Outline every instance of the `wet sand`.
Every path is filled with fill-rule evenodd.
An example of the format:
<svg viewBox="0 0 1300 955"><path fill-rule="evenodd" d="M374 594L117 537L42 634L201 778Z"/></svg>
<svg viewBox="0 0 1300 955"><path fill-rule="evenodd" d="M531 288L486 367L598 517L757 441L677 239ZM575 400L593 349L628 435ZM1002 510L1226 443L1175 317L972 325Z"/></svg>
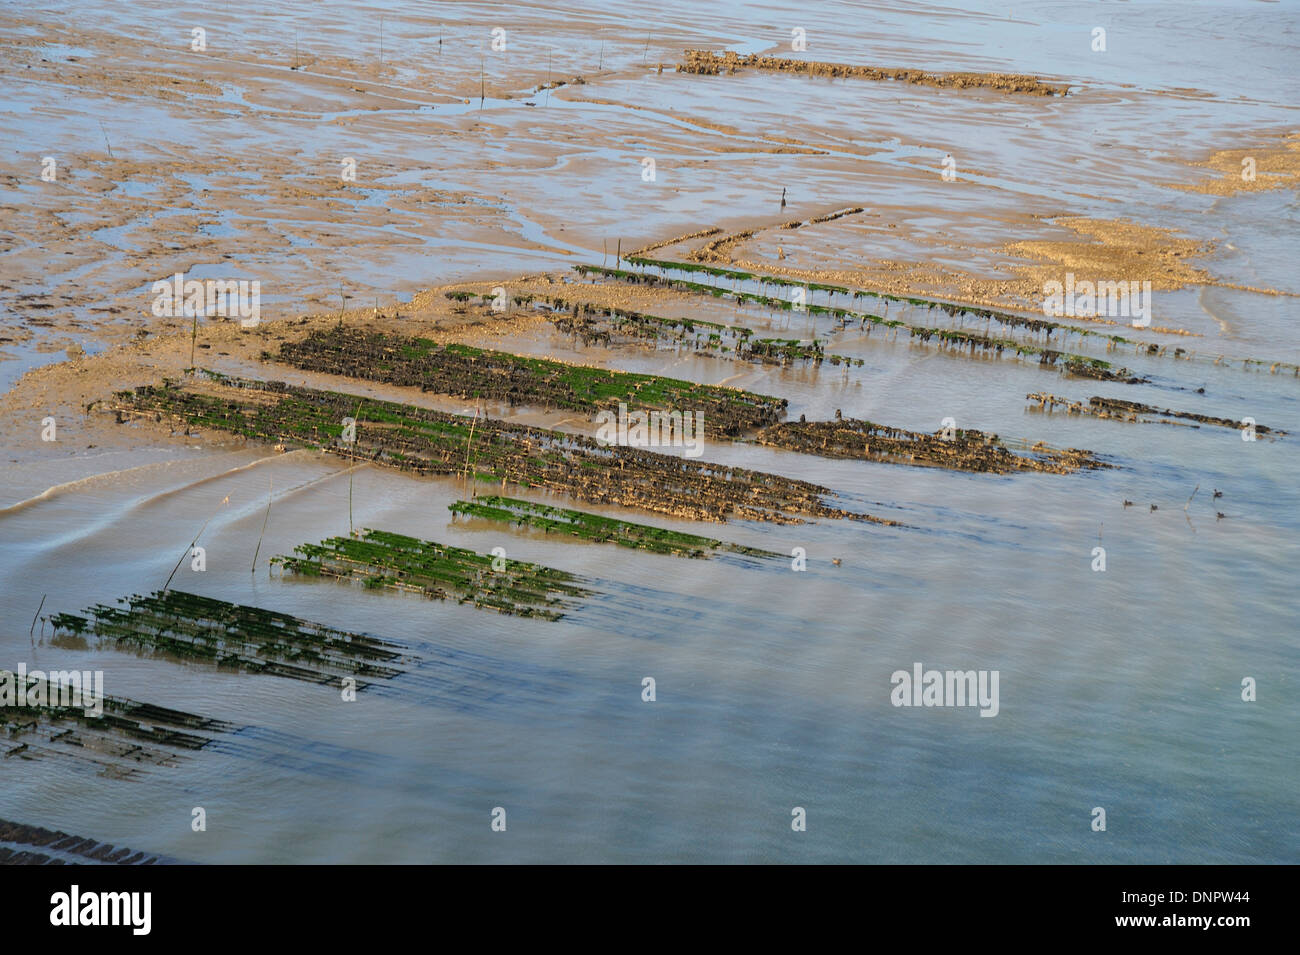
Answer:
<svg viewBox="0 0 1300 955"><path fill-rule="evenodd" d="M42 746L5 739L14 781L0 801L24 852L77 831L154 856L202 861L1296 861L1275 837L1295 822L1293 708L1277 690L1300 672L1291 642L1297 504L1296 159L1287 11L1113 10L1108 53L1089 50L1090 9L1029 5L1007 17L955 6L933 15L891 3L852 25L823 10L723 12L703 23L689 8L572 7L549 16L475 3L440 22L420 8L333 8L329 17L243 7L168 14L93 3L72 24L31 11L0 25L0 79L14 95L2 109L0 306L3 668L55 664L103 669L114 695L215 721L210 744L144 765L112 738L89 760L69 759L57 726L33 724ZM132 413L118 393L148 386L200 387L192 369L344 393L483 423L593 437L590 413L401 385L280 362L280 347L342 328L746 390L787 400L784 426L709 433L703 460L720 473L754 472L823 489L860 520L765 521L742 509L718 525L691 495L660 509L525 478L511 497L782 555L766 561L726 552L698 561L456 514L455 505L499 485L386 467L291 442ZM51 617L157 591L179 566L176 589L390 640L411 662L352 710L329 687L53 637ZM551 567L599 594L543 621L372 587L373 564L352 583L271 572L270 560L320 540L347 541L355 526ZM913 663L1002 670L1002 715L899 710L887 703L890 672ZM174 276L261 282L261 322L156 316L152 284ZM1040 329L1045 282L1151 282L1153 321L1081 314ZM651 314L688 332L590 337L557 320L570 314ZM709 322L774 342L757 362L708 341ZM1101 802L1127 821L1103 846L1089 838L1086 809ZM912 466L906 441L934 463L954 457L945 429L979 437L955 453L973 470ZM198 798L220 808L210 838L189 840L188 813ZM788 64L873 64L909 71L893 79ZM509 805L513 842L489 841L487 809ZM807 804L818 825L790 844L789 806ZM723 55L724 71L675 69L696 49ZM676 287L636 256L696 267ZM1068 366L1073 356L1127 372L1098 380ZM208 569L176 563L194 539L207 547ZM1238 698L1243 675L1270 687L1255 706ZM1024 463L1069 448L1069 468ZM641 700L644 675L657 676L661 704ZM206 50L190 49L189 21L206 28ZM999 322L962 308L1003 310L1024 323ZM807 29L808 50L791 50L793 26ZM1242 419L1268 424L1241 441Z"/></svg>

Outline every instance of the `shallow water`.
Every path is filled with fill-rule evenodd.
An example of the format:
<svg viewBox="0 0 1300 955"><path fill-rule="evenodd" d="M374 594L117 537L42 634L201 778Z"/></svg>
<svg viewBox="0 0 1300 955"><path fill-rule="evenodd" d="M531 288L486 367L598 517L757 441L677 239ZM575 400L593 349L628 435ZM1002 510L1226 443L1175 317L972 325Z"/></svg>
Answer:
<svg viewBox="0 0 1300 955"><path fill-rule="evenodd" d="M419 479L304 451L285 455L238 443L0 461L0 668L103 669L108 693L232 721L241 729L140 780L109 779L69 761L8 759L0 769L0 816L196 862L733 861L1296 863L1297 535L1300 525L1300 382L1288 375L1124 355L1115 359L1154 379L1142 387L1066 378L1028 362L971 359L849 328L826 351L863 357L861 369L745 366L682 352L586 348L546 328L492 346L719 383L789 398L791 418L861 417L928 432L942 423L1098 452L1117 469L1075 474L976 475L806 456L710 439L703 459L779 472L829 486L848 507L904 522L896 529L839 520L785 527L738 522L703 527L616 509L590 509L808 558L802 573L787 558L683 560L458 519L446 507L470 491L453 479ZM660 5L662 27L747 51L773 47L803 22L825 60L1046 72L1080 79L1108 95L1076 106L938 97L933 91L813 83L792 102L790 78L751 76L698 84L664 74L654 106L777 134L804 113L825 117L818 134L881 150L851 176L801 157L769 156L743 182L703 166L674 206L641 197L632 140L626 177L581 133L598 126L688 153L690 133L670 117L644 126L630 108L550 103L552 123L571 123L575 155L538 177L528 146L556 135L516 100L485 104L516 154L487 197L533 249L411 226L411 243L349 261L348 279L391 290L566 265L621 217L662 238L710 223L718 209L770 200L775 182L801 181L799 201L854 201L887 168L963 146L999 205L1115 215L1197 230L1221 242L1211 272L1228 281L1297 291L1294 194L1217 198L1159 190L1161 165L1207 134L1280 124L1295 97L1293 13L1238 5L1108 7L1112 53L1083 56L1095 9L1083 4L1016 4L1013 18L973 2L929 9L883 4L855 23L833 9L724 6L705 30L687 5ZM38 609L70 612L161 588L199 530L208 569L181 564L172 587L376 634L411 647L421 666L345 704L334 689L104 651L68 650L22 632ZM381 527L584 575L599 594L555 624L266 570L265 559L353 527ZM1208 287L1158 298L1158 315L1206 335L1204 350L1297 362L1296 300ZM1023 395L1045 390L1077 400L1096 394L1263 423L1291 434L1248 444L1235 429L1123 423L1030 411ZM1000 712L891 706L890 675L919 661L927 668L999 671ZM556 12L594 28L564 59L591 59L603 27L635 61L646 38L623 27L629 11L600 5ZM334 6L310 20L314 43L352 44L381 7ZM704 299L699 316L824 335L827 324ZM171 116L143 104L105 118L122 153ZM1092 130L1159 130L1159 151L1114 134L1123 158L1099 159ZM400 30L429 42L437 25L421 7L387 3ZM432 188L463 188L468 145L419 180ZM332 154L345 128L310 120L294 148ZM419 112L378 118L367 131L400 151ZM888 202L938 204L936 229L948 214L931 180L895 188ZM4 121L39 138L61 117L29 112L20 94ZM309 289L328 258L294 263L284 254L267 264ZM240 21L245 35L291 37L290 19L255 13ZM487 4L460 12L464 34L504 15ZM92 113L62 124L61 136L98 138ZM1154 100L1149 91L1186 86L1214 95ZM587 214L603 220L565 235L553 223ZM265 146L284 117L242 134ZM519 420L555 423L564 416L517 408ZM97 234L126 257L131 233ZM507 809L507 833L490 831L492 808ZM1107 832L1089 830L1094 806L1107 808ZM794 806L807 808L807 832L790 831ZM301 220L249 219L291 234ZM1258 681L1258 702L1241 701L1242 678ZM194 806L206 808L207 832L190 831ZM116 7L94 7L89 17L113 24ZM656 679L656 702L640 699L645 676ZM1106 548L1107 571L1092 571L1094 547ZM1000 117L1007 136L976 134ZM250 226L223 218L213 236Z"/></svg>

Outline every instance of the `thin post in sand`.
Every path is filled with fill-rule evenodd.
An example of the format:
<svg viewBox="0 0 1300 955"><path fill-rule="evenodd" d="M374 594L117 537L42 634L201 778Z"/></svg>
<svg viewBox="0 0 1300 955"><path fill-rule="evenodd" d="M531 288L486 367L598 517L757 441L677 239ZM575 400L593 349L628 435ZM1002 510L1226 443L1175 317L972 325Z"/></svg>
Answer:
<svg viewBox="0 0 1300 955"><path fill-rule="evenodd" d="M214 511L212 515L206 520L195 536L190 545L188 545L173 569L162 589L162 593L165 593L169 587L172 580L187 555L191 554L193 549L196 545L198 540L210 522L216 515L217 511ZM229 495L227 495L218 507L218 511L223 506L229 502Z"/></svg>
<svg viewBox="0 0 1300 955"><path fill-rule="evenodd" d="M252 561L250 572L255 573L256 563L260 551L260 547L269 521L273 494L273 476L270 483L270 489L268 495L268 506L264 517L264 521Z"/></svg>
<svg viewBox="0 0 1300 955"><path fill-rule="evenodd" d="M473 435L478 415L479 409L476 404L474 419L472 419L471 428L468 434L466 456L464 468L465 479L468 481L469 475L469 462L472 444Z"/></svg>
<svg viewBox="0 0 1300 955"><path fill-rule="evenodd" d="M43 594L39 605L33 620L29 633L29 637L33 637L36 623L39 618L41 610L42 610L48 594Z"/></svg>
<svg viewBox="0 0 1300 955"><path fill-rule="evenodd" d="M355 451L356 443L355 430L359 423L360 410L365 402L359 402L353 417L353 438L349 450L351 465L349 469L349 536L354 536L353 517L353 492L356 455Z"/></svg>

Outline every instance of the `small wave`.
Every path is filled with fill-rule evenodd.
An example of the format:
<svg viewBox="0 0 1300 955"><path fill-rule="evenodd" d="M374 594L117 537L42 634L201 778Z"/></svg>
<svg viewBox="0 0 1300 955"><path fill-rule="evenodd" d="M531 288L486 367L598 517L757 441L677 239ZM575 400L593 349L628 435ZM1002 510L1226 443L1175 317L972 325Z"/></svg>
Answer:
<svg viewBox="0 0 1300 955"><path fill-rule="evenodd" d="M268 462L282 459L291 455L298 454L309 449L302 448L286 453L276 453L259 458L249 463L237 466L218 473L207 476L172 489L154 494L135 502L129 509L133 510L160 502L187 491L198 488L231 475L255 468Z"/></svg>
<svg viewBox="0 0 1300 955"><path fill-rule="evenodd" d="M41 502L80 488L136 472L167 468L182 462L178 458L99 473L54 485L34 496L0 509L0 517L20 511Z"/></svg>
<svg viewBox="0 0 1300 955"><path fill-rule="evenodd" d="M70 492L135 473L166 469L181 463L187 463L195 459L172 459L166 461L156 462L94 474L54 485L34 496L0 509L0 517L19 512L37 504ZM261 458L249 463L228 469L224 471L148 497L136 502L131 508L139 507L152 501L166 498L190 488L201 486L219 478L245 470L284 456L276 454ZM241 455L247 452L237 450L230 455Z"/></svg>

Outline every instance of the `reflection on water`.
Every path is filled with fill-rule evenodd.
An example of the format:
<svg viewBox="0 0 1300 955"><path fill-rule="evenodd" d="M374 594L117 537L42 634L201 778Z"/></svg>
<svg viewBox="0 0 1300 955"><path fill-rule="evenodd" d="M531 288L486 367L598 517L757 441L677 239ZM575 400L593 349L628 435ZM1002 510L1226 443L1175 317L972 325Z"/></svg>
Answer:
<svg viewBox="0 0 1300 955"><path fill-rule="evenodd" d="M227 721L236 728L174 768L149 768L144 781L109 778L51 760L5 760L0 815L197 862L534 861L1295 862L1296 793L1296 598L1299 438L1244 443L1236 430L1129 424L1027 410L1026 392L1118 397L1300 431L1295 379L1204 364L1123 360L1154 377L1145 387L1064 378L1031 362L980 360L846 330L826 350L864 358L862 368L743 366L684 352L585 347L543 325L530 338L495 339L493 347L736 386L789 398L792 418L860 417L929 432L951 415L960 427L1098 451L1118 469L1070 475L988 476L808 457L745 443L707 445L702 459L790 474L831 487L854 507L903 521L899 529L832 521L796 526L716 525L705 532L808 561L670 558L476 520L452 520L447 506L470 491L452 479L423 480L306 451L280 455L262 447L85 453L0 471L0 667L104 670L106 692ZM1090 204L1113 215L1113 196L1078 191L1094 180L1134 198L1122 213L1216 232L1215 276L1243 285L1292 287L1296 248L1291 194L1188 200L1176 208L1149 183L1165 157L1106 159L1091 147L1094 128L1122 129L1151 113L1190 143L1207 130L1252 127L1278 115L1234 71L1236 43L1264 43L1266 59L1282 55L1245 15L1208 58L1192 54L1209 13L1159 5L1151 22L1112 10L1113 59L1068 58L1093 24L1086 8L1029 3L1005 21L885 6L870 24L832 23L816 9L799 10L829 60L893 62L926 53L929 68L999 65L1089 78L1109 97L1069 113L1011 102L984 104L923 91L830 84L818 91L830 140L879 149L880 164L902 165L973 110L999 133L978 139L961 160L987 173L1014 167L1003 201ZM51 643L34 613L70 612L161 588L179 562L174 587L398 641L418 661L404 674L345 703L337 689ZM353 526L382 528L564 569L592 579L601 596L554 623L508 617L459 604L269 573L265 559ZM411 231L412 251L358 264L351 280L425 285L473 268L502 274L557 264L600 241L561 233L520 197L492 206L540 252ZM1174 323L1206 331L1225 352L1297 361L1294 300L1213 287L1158 299ZM674 137L690 129L670 111L790 132L782 78L666 86L658 105ZM890 674L919 662L927 668L1000 671L1000 712L890 706ZM700 225L695 198L641 199L633 163L626 183L609 173L603 210L666 237ZM591 194L593 166L577 162L532 187L532 198ZM700 316L814 334L757 308L707 301ZM741 207L769 187L701 175L686 188ZM1204 86L1225 98L1170 97L1160 109L1113 81L1118 62L1136 87ZM732 11L714 26L740 51L771 46ZM619 123L634 110L598 104L563 108L575 123ZM393 119L392 142L414 135L410 119L471 111L463 104ZM843 181L806 167L818 199L845 199ZM794 181L807 158L781 157L766 172ZM700 528L639 513L592 509L686 531ZM1139 41L1155 28L1178 31L1191 45ZM311 148L334 149L339 129L322 125ZM196 535L207 556L202 573L184 559ZM530 113L517 102L487 101L494 116ZM664 23L689 24L691 10L668 3ZM1106 807L1110 831L1090 832L1092 807ZM807 808L808 832L791 833L793 806ZM555 423L560 416L515 408L519 420ZM206 808L208 832L190 831L192 807ZM506 835L488 827L495 806L508 810ZM1241 702L1242 678L1258 681L1259 702ZM891 203L928 195L922 186L900 186ZM438 169L424 182L457 189L455 175ZM515 492L549 504L572 505L540 492ZM644 678L655 679L655 701L642 701Z"/></svg>
<svg viewBox="0 0 1300 955"><path fill-rule="evenodd" d="M94 815L117 839L192 860L663 859L1114 861L1288 859L1274 835L1297 808L1288 780L1295 743L1277 709L1241 705L1237 688L1244 674L1272 687L1297 667L1291 632L1297 503L1292 440L1245 446L1235 432L1042 417L1003 397L1043 373L1016 365L987 366L939 356L942 374L920 378L905 347L893 346L845 393L804 371L755 368L744 385L792 397L795 412L864 414L914 427L946 406L973 426L1102 450L1124 469L1069 476L994 477L802 457L755 446L709 447L706 458L803 475L856 500L881 502L910 527L893 529L829 522L793 527L717 526L716 535L786 553L805 547L809 570L796 574L786 561L683 560L449 517L465 486L366 467L351 473L352 521L558 567L595 579L602 596L554 625L330 582L268 576L264 558L348 529L349 483L343 463L316 453L208 452L81 482L4 515L3 586L9 663L105 670L108 692L227 720L246 728L142 784L88 777L54 791L39 762L8 779L4 815L58 821ZM23 626L47 591L50 609L70 611L159 588L201 527L208 570L180 569L173 586L380 635L407 645L423 662L409 673L346 704L336 691L272 678L240 677L118 653L31 647ZM1002 712L991 721L964 710L898 710L888 704L889 674L919 661L928 667L999 669ZM1259 420L1297 428L1293 399L1249 389ZM1101 804L1142 837L1090 840L1087 812ZM219 839L189 833L188 807L202 804ZM808 838L791 842L787 819L792 805L809 808ZM489 841L488 813L507 806L511 841ZM1216 385L1269 385L1269 379L1220 370ZM275 494L256 574L249 570L272 486ZM1107 572L1089 570L1097 541L1108 549ZM643 677L656 679L656 702L641 702Z"/></svg>

